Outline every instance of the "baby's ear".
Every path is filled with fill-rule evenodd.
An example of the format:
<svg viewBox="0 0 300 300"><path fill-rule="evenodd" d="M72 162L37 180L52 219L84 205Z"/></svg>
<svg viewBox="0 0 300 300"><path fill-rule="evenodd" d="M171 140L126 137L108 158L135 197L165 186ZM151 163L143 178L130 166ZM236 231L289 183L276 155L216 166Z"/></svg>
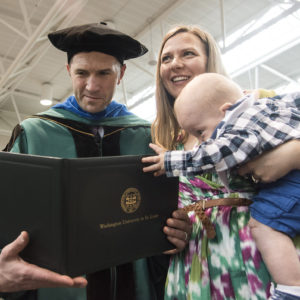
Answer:
<svg viewBox="0 0 300 300"><path fill-rule="evenodd" d="M223 104L222 104L219 109L222 113L225 113L232 105L232 103L227 102Z"/></svg>

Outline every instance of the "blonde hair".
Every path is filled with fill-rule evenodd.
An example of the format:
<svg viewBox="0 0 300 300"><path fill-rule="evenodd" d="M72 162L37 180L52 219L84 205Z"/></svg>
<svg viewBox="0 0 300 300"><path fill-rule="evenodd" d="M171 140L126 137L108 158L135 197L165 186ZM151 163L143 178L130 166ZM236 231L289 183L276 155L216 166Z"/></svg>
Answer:
<svg viewBox="0 0 300 300"><path fill-rule="evenodd" d="M207 32L195 26L179 25L170 30L165 36L163 40L160 48L156 74L156 104L157 114L151 129L153 142L168 149L175 149L178 142L177 142L180 132L180 128L175 116L173 107L175 99L167 91L164 86L160 75L161 57L165 44L169 39L180 33L191 33L198 37L203 44L204 44L207 58L206 72L218 73L223 75L228 76L222 63L220 51L213 37Z"/></svg>

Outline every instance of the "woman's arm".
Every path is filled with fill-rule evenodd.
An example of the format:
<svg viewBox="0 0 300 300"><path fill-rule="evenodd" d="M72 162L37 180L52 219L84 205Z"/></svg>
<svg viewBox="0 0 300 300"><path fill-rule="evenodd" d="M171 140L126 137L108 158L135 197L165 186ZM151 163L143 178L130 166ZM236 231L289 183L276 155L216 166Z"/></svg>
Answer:
<svg viewBox="0 0 300 300"><path fill-rule="evenodd" d="M239 174L243 176L249 174L253 175L253 177L260 180L264 182L270 182L275 181L289 172L294 169L300 169L300 140L292 140L281 145L272 150L265 153L256 158L239 168Z"/></svg>

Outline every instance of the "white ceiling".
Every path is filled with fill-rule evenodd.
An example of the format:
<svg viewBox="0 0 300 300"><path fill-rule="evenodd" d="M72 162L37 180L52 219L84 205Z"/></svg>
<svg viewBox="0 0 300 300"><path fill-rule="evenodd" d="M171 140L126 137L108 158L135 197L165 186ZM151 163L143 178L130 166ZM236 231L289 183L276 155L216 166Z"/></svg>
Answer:
<svg viewBox="0 0 300 300"><path fill-rule="evenodd" d="M64 100L71 92L71 86L65 67L66 57L65 53L59 51L50 44L46 37L48 33L54 30L74 25L104 21L113 22L115 28L128 34L138 39L150 49L152 40L152 47L156 54L163 36L174 24L196 24L207 30L218 40L230 34L253 19L257 19L272 6L285 1L275 0L145 0L0 0L0 134L7 140L11 130L19 120L46 109L39 102L43 83L48 82L53 86L53 97L56 102ZM300 43L296 42L294 46L260 62L259 67L259 80L258 85L265 88L273 88L285 82L296 80L300 75ZM115 99L123 103L144 89L154 84L155 66L148 65L149 55L144 56L127 62L127 69L123 84L118 87ZM254 70L246 70L234 78L243 88L253 88L253 81L258 80ZM300 5L299 1L288 1L295 4L294 11ZM279 31L277 39L281 38Z"/></svg>

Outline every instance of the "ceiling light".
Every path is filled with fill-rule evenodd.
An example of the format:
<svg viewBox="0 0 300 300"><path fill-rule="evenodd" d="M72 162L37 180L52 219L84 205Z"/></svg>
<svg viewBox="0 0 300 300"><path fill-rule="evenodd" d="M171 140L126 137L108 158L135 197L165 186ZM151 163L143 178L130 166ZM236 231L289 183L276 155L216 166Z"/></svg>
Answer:
<svg viewBox="0 0 300 300"><path fill-rule="evenodd" d="M52 105L53 101L48 99L42 99L41 101L40 99L40 104L44 106L48 106Z"/></svg>
<svg viewBox="0 0 300 300"><path fill-rule="evenodd" d="M42 84L41 98L40 103L41 105L48 106L52 105L53 101L53 88L51 84L47 82L46 82Z"/></svg>

